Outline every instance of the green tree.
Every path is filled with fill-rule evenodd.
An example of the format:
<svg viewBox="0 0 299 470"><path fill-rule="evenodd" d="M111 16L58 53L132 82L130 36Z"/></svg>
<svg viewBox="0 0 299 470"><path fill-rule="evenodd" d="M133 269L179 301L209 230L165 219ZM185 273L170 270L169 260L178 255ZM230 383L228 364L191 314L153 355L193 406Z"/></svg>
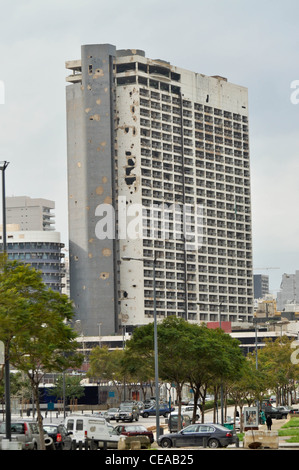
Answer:
<svg viewBox="0 0 299 470"><path fill-rule="evenodd" d="M28 265L3 261L0 276L0 337L5 345L5 356L16 369L25 373L30 381L35 401L42 447L44 450L44 437L38 392L39 386L45 372L61 372L71 367L78 367L82 361L82 357L76 353L77 345L75 340L76 334L68 324L73 316L73 307L67 296L56 293L46 287L42 280L41 274Z"/></svg>
<svg viewBox="0 0 299 470"><path fill-rule="evenodd" d="M272 391L276 394L278 403L287 403L287 395L293 391L294 385L299 379L299 365L291 360L292 352L293 354L292 344L292 340L288 339L287 336L282 336L273 341L265 339L265 347L258 351L258 369L267 377L268 391Z"/></svg>
<svg viewBox="0 0 299 470"><path fill-rule="evenodd" d="M100 380L108 381L112 381L118 393L119 401L121 401L122 384L124 379L124 374L122 366L122 362L124 351L119 349L114 350L110 352L107 346L102 347L98 346L91 351L90 358L90 366L86 376L96 378Z"/></svg>
<svg viewBox="0 0 299 470"><path fill-rule="evenodd" d="M158 370L160 379L175 384L177 392L179 413L181 409L182 390L183 386L186 382L187 377L190 341L190 334L193 325L177 317L168 317L158 324L157 328L158 342ZM136 367L143 367L149 376L154 376L154 324L152 323L140 327L135 330L131 339L126 344L126 355L138 358L136 362Z"/></svg>
<svg viewBox="0 0 299 470"><path fill-rule="evenodd" d="M52 394L57 397L58 400L62 400L65 392L65 396L66 402L71 400L81 398L85 393L84 388L81 384L82 377L81 376L65 374L64 378L61 374L55 381L55 384L52 390Z"/></svg>
<svg viewBox="0 0 299 470"><path fill-rule="evenodd" d="M202 415L204 420L205 399L208 388L219 390L221 384L224 385L227 380L238 380L242 366L245 360L240 349L238 341L232 338L221 329L208 329L206 325L196 326L194 332L196 335L192 343L192 349L190 349L190 354L193 359L193 363L190 368L189 373L189 381L194 393L194 397L195 407L200 396L202 403ZM196 408L194 408L194 416L195 414Z"/></svg>

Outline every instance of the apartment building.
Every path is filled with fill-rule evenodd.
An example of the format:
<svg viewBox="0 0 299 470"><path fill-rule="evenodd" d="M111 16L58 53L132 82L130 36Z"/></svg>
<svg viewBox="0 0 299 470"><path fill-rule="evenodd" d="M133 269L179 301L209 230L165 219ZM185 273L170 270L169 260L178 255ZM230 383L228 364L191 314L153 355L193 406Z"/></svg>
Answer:
<svg viewBox="0 0 299 470"><path fill-rule="evenodd" d="M7 234L7 255L9 260L30 264L34 268L42 273L42 278L45 284L54 291L61 292L65 286L65 281L62 279L67 276L65 263L63 261L65 256L62 250L64 245L61 241L61 237L60 233L54 230L55 216L53 212L55 205L54 201L49 200L42 198L33 198L26 196L14 196L10 197L6 197L6 218L7 224L6 228ZM0 246L2 246L2 235L0 235Z"/></svg>
<svg viewBox="0 0 299 470"><path fill-rule="evenodd" d="M41 273L43 281L47 287L57 292L62 292L64 285L62 279L65 275L65 266L63 261L64 255L62 249L64 246L60 239L60 233L52 231L26 231L14 230L15 227L7 225L7 255L9 260L28 264ZM0 239L2 242L2 235Z"/></svg>
<svg viewBox="0 0 299 470"><path fill-rule="evenodd" d="M54 223L55 225L55 220L53 212L52 212L55 207L54 201L41 198L33 198L26 196L13 196L11 197L6 197L6 219L8 224L18 224L21 230L27 231L25 230L48 231L55 230Z"/></svg>
<svg viewBox="0 0 299 470"><path fill-rule="evenodd" d="M66 97L67 103L70 270L70 292L85 334L92 335L99 322L104 335L153 321L154 310L159 320L174 314L192 322L222 321L251 321L253 312L252 238L248 113L248 96L246 88L231 83L221 75L212 77L179 68L165 61L147 58L142 50L116 50L115 45L82 45L80 59L67 62L65 67L73 73L67 77Z"/></svg>
<svg viewBox="0 0 299 470"><path fill-rule="evenodd" d="M253 279L254 277L254 298L257 299L265 298L268 293L269 295L269 276L267 275L258 275L254 274Z"/></svg>

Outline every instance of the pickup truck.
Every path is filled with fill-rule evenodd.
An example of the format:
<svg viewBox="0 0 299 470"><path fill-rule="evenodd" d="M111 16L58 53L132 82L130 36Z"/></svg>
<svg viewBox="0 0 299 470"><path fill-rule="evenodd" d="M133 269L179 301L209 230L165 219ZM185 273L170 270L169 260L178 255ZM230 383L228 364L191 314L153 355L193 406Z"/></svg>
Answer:
<svg viewBox="0 0 299 470"><path fill-rule="evenodd" d="M289 413L289 411L285 410L279 409L270 405L266 405L262 404L262 411L264 411L266 417L269 416L274 419L285 419Z"/></svg>

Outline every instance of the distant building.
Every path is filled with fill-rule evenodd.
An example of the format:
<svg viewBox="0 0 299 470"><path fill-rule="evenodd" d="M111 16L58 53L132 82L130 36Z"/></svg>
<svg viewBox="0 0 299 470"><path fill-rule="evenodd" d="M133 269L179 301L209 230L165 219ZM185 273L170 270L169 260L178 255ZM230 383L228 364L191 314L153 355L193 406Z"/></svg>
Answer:
<svg viewBox="0 0 299 470"><path fill-rule="evenodd" d="M7 254L9 260L15 260L30 265L37 270L42 272L42 277L45 284L54 291L61 292L63 287L62 278L64 275L64 263L62 262L64 255L62 252L64 245L60 240L60 233L56 232L38 231L9 231L8 225L7 238ZM2 242L2 234L0 239Z"/></svg>
<svg viewBox="0 0 299 470"><path fill-rule="evenodd" d="M61 292L65 285L62 279L68 277L63 260L65 255L62 251L64 245L61 241L60 233L54 230L54 215L52 211L55 207L54 201L41 198L31 198L27 196L21 196L19 197L6 197L6 204L7 238L7 252L9 260L15 260L29 264L34 268L42 273L42 277L45 284L54 291ZM2 244L2 225L1 227L0 243Z"/></svg>
<svg viewBox="0 0 299 470"><path fill-rule="evenodd" d="M264 298L268 293L269 295L269 276L267 275L254 275L254 297L255 299L259 299Z"/></svg>
<svg viewBox="0 0 299 470"><path fill-rule="evenodd" d="M54 224L54 215L51 211L55 208L55 204L53 201L41 198L31 198L27 196L19 196L17 197L6 197L6 218L7 224L18 224L22 231L30 230L39 231L51 231L55 229Z"/></svg>
<svg viewBox="0 0 299 470"><path fill-rule="evenodd" d="M299 272L297 269L294 274L288 274L284 273L282 277L281 285L280 286L280 290L277 294L277 309L283 311L287 304L299 304Z"/></svg>

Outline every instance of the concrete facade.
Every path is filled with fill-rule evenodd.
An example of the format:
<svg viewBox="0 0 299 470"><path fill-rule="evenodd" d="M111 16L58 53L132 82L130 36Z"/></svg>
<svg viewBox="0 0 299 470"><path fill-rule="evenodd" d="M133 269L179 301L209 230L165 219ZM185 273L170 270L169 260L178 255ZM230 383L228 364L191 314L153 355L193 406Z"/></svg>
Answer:
<svg viewBox="0 0 299 470"><path fill-rule="evenodd" d="M298 270L293 274L289 274L285 273L283 274L279 292L277 294L277 309L283 312L288 304L299 304L299 272Z"/></svg>
<svg viewBox="0 0 299 470"><path fill-rule="evenodd" d="M247 89L231 83L221 76L211 77L181 69L163 61L148 59L141 50L118 50L112 45L89 45L81 47L81 59L67 62L66 67L73 72L67 79L66 95L67 103L70 264L70 290L85 335L92 335L100 322L102 334L118 333L123 325L127 328L153 321L155 305L159 320L170 314L180 316L192 322L218 321L220 313L223 321L251 321L253 312L253 289L250 176ZM153 263L155 258L155 287Z"/></svg>
<svg viewBox="0 0 299 470"><path fill-rule="evenodd" d="M12 230L10 226L7 227L7 255L9 260L16 261L30 265L38 271L41 271L43 282L54 291L61 292L63 285L62 279L65 275L64 270L65 266L63 262L64 254L61 252L64 245L61 241L59 232L40 231L30 231Z"/></svg>
<svg viewBox="0 0 299 470"><path fill-rule="evenodd" d="M50 231L54 230L54 215L52 211L55 207L54 201L41 198L31 198L27 196L14 196L12 197L6 197L6 216L7 224L18 224L21 230Z"/></svg>

